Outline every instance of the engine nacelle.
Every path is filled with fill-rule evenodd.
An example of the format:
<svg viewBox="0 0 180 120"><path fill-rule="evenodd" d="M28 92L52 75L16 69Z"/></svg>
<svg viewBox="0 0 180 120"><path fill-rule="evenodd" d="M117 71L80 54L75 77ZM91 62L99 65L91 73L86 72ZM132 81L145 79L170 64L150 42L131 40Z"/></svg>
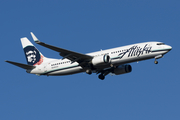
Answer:
<svg viewBox="0 0 180 120"><path fill-rule="evenodd" d="M113 73L116 75L118 75L131 72L132 70L132 69L131 65L122 65L118 66L118 67L114 69Z"/></svg>
<svg viewBox="0 0 180 120"><path fill-rule="evenodd" d="M111 60L109 55L105 54L105 55L94 57L92 60L92 64L95 66L106 64L110 63Z"/></svg>

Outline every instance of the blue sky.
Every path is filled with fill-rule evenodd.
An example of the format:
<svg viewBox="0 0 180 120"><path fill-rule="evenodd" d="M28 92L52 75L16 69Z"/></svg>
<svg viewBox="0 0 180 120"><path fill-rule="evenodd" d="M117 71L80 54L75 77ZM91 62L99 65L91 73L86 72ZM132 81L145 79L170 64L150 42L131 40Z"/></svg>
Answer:
<svg viewBox="0 0 180 120"><path fill-rule="evenodd" d="M179 62L180 26L180 1L176 0L137 0L115 1L99 0L85 1L81 0L73 1L69 0L65 1L0 1L0 33L1 45L0 49L2 54L0 58L1 64L0 95L0 120L37 120L41 119L46 120L52 119L57 120L61 119L66 120L70 120L74 119L81 120L107 120L112 119L135 120L145 120L160 119L167 120L171 119L176 120L180 120L180 83L179 70L180 66ZM155 65L153 59L131 64L133 68L132 72L127 74L116 76L112 76L108 75L104 81L99 80L97 75L77 74L76 75L52 77L43 76L39 76L28 74L22 69L4 62L6 60L10 60L23 63L26 63L25 58L19 38L27 37L33 42L29 32L33 32L41 41L60 47L82 53L87 53L110 48L136 43L150 41L160 41L172 46L174 48L160 60L159 58L159 64ZM43 47L36 44L35 45L46 57L55 58L61 58L58 53Z"/></svg>

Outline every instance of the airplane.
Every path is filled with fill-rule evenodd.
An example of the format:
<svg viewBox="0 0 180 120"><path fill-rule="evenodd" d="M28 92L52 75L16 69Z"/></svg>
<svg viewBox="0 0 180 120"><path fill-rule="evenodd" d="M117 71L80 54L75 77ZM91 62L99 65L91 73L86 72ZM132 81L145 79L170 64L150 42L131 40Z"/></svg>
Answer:
<svg viewBox="0 0 180 120"><path fill-rule="evenodd" d="M110 74L113 75L119 75L127 73L130 73L132 70L131 64L130 66L129 63L136 62L149 59L155 59L154 63L158 65L158 63L157 59L161 58L172 49L172 47L163 43L164 42L147 42L134 44L105 50L103 50L91 53L85 54L80 53L57 47L44 43L38 40L36 36L31 32L31 35L35 43L55 51L59 53L60 56L62 56L62 59L54 59L45 57L26 37L20 39L22 44L23 49L26 57L27 63L28 64L24 64L10 61L5 61L7 62L14 65L19 67L25 69L27 73L35 74L39 76L41 75L52 76L70 75L73 74L85 72L90 75L90 74L94 73L99 74L99 79L104 80L106 75Z"/></svg>

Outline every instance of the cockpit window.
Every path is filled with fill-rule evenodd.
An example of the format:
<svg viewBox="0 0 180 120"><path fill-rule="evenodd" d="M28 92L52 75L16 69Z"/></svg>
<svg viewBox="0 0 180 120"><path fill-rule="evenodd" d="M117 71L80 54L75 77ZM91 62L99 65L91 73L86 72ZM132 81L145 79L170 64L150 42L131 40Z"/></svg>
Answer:
<svg viewBox="0 0 180 120"><path fill-rule="evenodd" d="M163 43L157 43L157 45L166 45Z"/></svg>

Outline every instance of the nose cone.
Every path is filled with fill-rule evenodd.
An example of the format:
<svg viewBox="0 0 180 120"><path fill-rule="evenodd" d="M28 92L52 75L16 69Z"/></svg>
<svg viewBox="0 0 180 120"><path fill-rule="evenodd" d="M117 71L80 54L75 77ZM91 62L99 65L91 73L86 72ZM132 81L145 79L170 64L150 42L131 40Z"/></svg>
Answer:
<svg viewBox="0 0 180 120"><path fill-rule="evenodd" d="M167 45L167 48L169 51L173 48L171 46Z"/></svg>
<svg viewBox="0 0 180 120"><path fill-rule="evenodd" d="M165 45L164 49L168 52L171 51L172 47L169 45Z"/></svg>

